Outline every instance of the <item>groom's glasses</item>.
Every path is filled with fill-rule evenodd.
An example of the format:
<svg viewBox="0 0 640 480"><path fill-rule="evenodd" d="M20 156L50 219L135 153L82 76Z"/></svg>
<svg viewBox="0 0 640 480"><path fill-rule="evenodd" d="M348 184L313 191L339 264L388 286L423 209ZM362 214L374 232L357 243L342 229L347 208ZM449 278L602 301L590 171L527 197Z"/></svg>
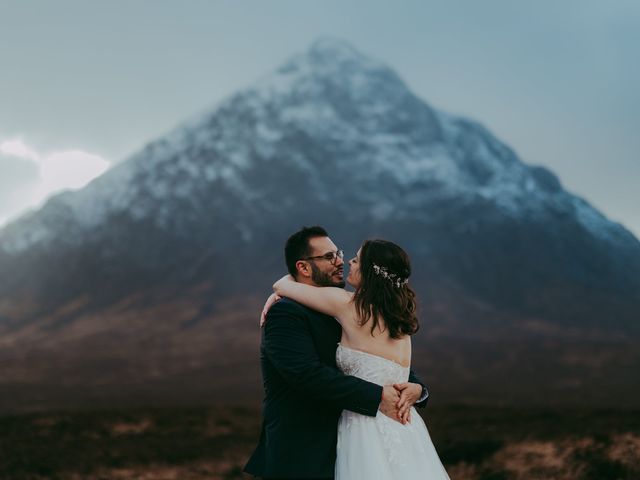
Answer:
<svg viewBox="0 0 640 480"><path fill-rule="evenodd" d="M343 250L338 250L334 252L329 252L323 255L309 257L305 257L300 260L304 260L323 259L331 262L334 266L336 263L338 258L342 259L344 258L344 254Z"/></svg>

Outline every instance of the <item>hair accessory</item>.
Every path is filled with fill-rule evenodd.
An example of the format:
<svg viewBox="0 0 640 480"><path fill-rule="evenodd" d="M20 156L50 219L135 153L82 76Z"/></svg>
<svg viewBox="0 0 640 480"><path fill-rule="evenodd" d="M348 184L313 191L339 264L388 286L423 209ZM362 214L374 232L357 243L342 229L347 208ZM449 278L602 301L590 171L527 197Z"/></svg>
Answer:
<svg viewBox="0 0 640 480"><path fill-rule="evenodd" d="M373 267L375 274L381 276L386 279L389 279L397 288L408 283L408 278L403 278L393 273L389 273L386 267L377 265L374 262Z"/></svg>

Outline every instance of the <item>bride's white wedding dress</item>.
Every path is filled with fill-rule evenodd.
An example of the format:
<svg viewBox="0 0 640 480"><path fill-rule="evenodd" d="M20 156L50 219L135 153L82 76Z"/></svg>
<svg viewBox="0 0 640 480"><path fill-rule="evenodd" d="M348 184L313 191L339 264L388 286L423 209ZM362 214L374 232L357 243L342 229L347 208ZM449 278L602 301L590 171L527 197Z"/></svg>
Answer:
<svg viewBox="0 0 640 480"><path fill-rule="evenodd" d="M412 407L410 424L403 425L379 412L375 418L344 410L339 421L335 480L408 480L419 479L424 480L449 479L435 449L425 424L414 408ZM409 368L388 359L338 344L336 355L337 366L345 373L381 385L387 385L407 382L409 377Z"/></svg>

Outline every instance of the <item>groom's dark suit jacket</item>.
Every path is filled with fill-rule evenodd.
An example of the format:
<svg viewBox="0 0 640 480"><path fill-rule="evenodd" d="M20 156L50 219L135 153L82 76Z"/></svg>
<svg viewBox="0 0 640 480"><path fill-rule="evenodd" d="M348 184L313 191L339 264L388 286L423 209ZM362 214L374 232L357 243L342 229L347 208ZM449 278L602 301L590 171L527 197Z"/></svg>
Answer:
<svg viewBox="0 0 640 480"><path fill-rule="evenodd" d="M381 400L382 387L355 377L345 375L337 369L335 357L338 343L341 337L341 327L334 318L305 307L290 299L284 298L270 308L262 335L261 352L261 363L265 396L263 403L263 424L258 446L245 467L245 472L265 478L333 478L336 458L337 426L341 411L345 409L375 417ZM420 383L411 371L410 381ZM419 406L426 404L425 400Z"/></svg>

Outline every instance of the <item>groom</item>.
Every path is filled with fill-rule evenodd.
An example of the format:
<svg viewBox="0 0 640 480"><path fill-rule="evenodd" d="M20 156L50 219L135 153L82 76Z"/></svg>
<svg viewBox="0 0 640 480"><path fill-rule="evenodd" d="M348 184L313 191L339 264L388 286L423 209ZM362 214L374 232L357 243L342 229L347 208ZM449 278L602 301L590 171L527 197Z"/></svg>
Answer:
<svg viewBox="0 0 640 480"><path fill-rule="evenodd" d="M269 309L262 336L261 363L265 393L263 404L263 424L258 446L245 467L244 472L267 479L333 479L335 466L338 420L343 409L375 417L378 410L393 418L398 418L399 392L392 386L380 386L352 376L345 375L337 368L335 358L337 345L341 337L341 327L334 318L310 309L284 297ZM289 238L285 247L285 258L288 270L297 281L311 285L345 287L342 254L322 227L316 226L299 230ZM408 396L409 405L425 406L428 395L426 389L411 372Z"/></svg>

